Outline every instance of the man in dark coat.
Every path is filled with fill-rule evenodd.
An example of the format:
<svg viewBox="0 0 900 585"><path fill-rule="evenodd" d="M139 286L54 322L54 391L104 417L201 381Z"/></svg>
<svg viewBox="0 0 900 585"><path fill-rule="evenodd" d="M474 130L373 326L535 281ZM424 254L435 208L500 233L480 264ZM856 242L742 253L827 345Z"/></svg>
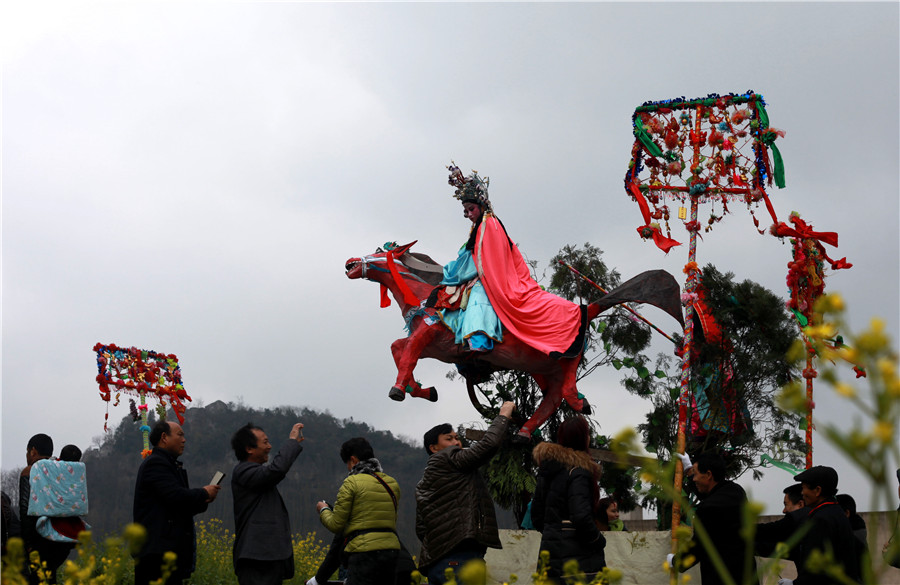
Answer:
<svg viewBox="0 0 900 585"><path fill-rule="evenodd" d="M266 434L261 428L248 424L238 430L231 439L231 445L239 462L233 471L231 483L232 488L236 534L233 553L234 567L240 585L279 585L294 574L293 550L288 512L277 488L302 450L302 423L296 423L291 430L289 436L271 462L266 464L272 447Z"/></svg>
<svg viewBox="0 0 900 585"><path fill-rule="evenodd" d="M427 575L429 583L442 585L445 581L444 570L449 567L456 570L470 560L483 560L487 547L501 548L494 506L487 487L478 469L490 460L500 447L514 408L514 402L505 402L482 439L470 448L462 448L457 434L449 424L437 425L424 435L424 445L429 457L423 476L416 488L416 533L423 545L418 559L420 572Z"/></svg>
<svg viewBox="0 0 900 585"><path fill-rule="evenodd" d="M783 511L784 517L776 521L757 524L755 536L755 546L757 555L768 557L774 555L778 542L787 542L807 518L808 512L804 505L802 497L802 485L798 483L784 489ZM799 542L788 551L786 558L797 565L800 559Z"/></svg>
<svg viewBox="0 0 900 585"><path fill-rule="evenodd" d="M686 456L682 457L686 473L692 478L700 499L695 515L707 533L734 583L759 583L753 556L747 557L747 543L741 536L743 509L747 501L745 491L737 484L725 478L725 463L721 457L712 453L702 453L692 466ZM703 585L722 585L724 581L713 564L705 547L696 538L691 544L690 552L700 564L701 581ZM691 565L683 565L680 570L686 570Z"/></svg>
<svg viewBox="0 0 900 585"><path fill-rule="evenodd" d="M842 566L847 576L859 583L861 578L858 540L854 536L850 523L843 510L835 499L838 482L838 474L833 468L825 466L814 466L795 476L795 480L801 483L805 508L808 512L807 521L812 524L800 542L799 558L796 562L798 575L793 581L784 579L779 582L780 585L830 585L842 582L832 578L821 572L815 572L807 565L807 561L815 551L831 556L836 563Z"/></svg>
<svg viewBox="0 0 900 585"><path fill-rule="evenodd" d="M214 500L220 489L220 485L208 485L202 488L189 488L187 474L178 458L185 450L185 436L181 425L163 420L156 423L150 433L149 440L154 449L142 463L137 474L133 511L134 522L143 525L147 532L147 539L135 560L135 585L146 585L162 576L162 568L165 552L175 552L175 566L164 585L180 585L194 570L196 545L193 516L206 510L209 503Z"/></svg>

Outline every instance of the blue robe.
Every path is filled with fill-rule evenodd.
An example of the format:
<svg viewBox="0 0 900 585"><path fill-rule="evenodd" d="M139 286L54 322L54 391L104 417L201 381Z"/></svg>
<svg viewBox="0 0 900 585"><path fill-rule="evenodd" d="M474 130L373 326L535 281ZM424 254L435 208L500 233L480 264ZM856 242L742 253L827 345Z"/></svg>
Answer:
<svg viewBox="0 0 900 585"><path fill-rule="evenodd" d="M455 342L462 345L467 339L471 349L486 351L493 348L493 342L502 342L502 325L488 298L486 293L478 278L478 274L472 253L463 246L460 250L457 258L444 266L442 285L453 286L463 286L472 280L476 280L469 291L467 304L460 310L440 310L441 320L455 335Z"/></svg>

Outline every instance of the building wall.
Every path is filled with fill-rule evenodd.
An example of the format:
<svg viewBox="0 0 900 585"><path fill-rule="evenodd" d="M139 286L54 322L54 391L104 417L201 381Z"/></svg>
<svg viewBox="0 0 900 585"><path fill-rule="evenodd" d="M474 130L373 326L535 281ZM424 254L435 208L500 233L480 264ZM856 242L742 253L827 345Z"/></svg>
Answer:
<svg viewBox="0 0 900 585"><path fill-rule="evenodd" d="M669 585L668 574L662 570L662 565L670 549L671 539L669 532L655 531L655 520L644 520L625 523L629 530L644 528L643 524L652 525L652 530L627 532L606 532L607 545L605 551L608 566L621 570L625 574L621 585ZM525 530L501 530L502 550L489 549L486 558L489 576L488 584L508 582L512 573L517 576L516 584L527 585L532 584L531 575L535 571L540 544L540 532ZM869 549L874 558L880 560L883 547L888 540L893 529L895 512L861 513L866 522L868 530ZM879 585L900 585L900 569L889 568L878 580ZM795 578L796 572L793 563L782 561L778 575L783 578ZM688 572L691 585L701 583L698 568L694 567ZM767 580L761 579L761 585L776 585L778 576ZM761 522L779 520L779 515L760 517ZM758 569L769 559L757 558Z"/></svg>

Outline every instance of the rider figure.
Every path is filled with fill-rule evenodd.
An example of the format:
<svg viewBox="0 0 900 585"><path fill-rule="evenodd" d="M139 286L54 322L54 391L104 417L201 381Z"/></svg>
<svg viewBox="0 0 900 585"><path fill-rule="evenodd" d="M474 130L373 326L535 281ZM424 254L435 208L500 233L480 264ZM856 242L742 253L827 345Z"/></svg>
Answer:
<svg viewBox="0 0 900 585"><path fill-rule="evenodd" d="M479 226L485 216L492 217L492 210L487 191L489 179L482 179L476 172L465 178L457 167L451 164L449 183L457 188L453 196L462 202L465 217L472 222L468 240L460 249L456 258L444 266L443 279L429 300L428 305L438 309L442 321L455 335L455 343L465 345L467 349L478 352L491 351L495 343L502 343L502 326L481 283L473 255Z"/></svg>

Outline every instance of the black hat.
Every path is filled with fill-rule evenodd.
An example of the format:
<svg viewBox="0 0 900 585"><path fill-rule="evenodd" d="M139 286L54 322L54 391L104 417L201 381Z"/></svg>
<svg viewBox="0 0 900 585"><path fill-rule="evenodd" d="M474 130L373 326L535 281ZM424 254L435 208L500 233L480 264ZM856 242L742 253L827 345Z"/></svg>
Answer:
<svg viewBox="0 0 900 585"><path fill-rule="evenodd" d="M838 474L833 468L825 466L814 466L793 477L795 481L806 484L813 487L821 487L825 495L832 495L837 492L838 478Z"/></svg>

